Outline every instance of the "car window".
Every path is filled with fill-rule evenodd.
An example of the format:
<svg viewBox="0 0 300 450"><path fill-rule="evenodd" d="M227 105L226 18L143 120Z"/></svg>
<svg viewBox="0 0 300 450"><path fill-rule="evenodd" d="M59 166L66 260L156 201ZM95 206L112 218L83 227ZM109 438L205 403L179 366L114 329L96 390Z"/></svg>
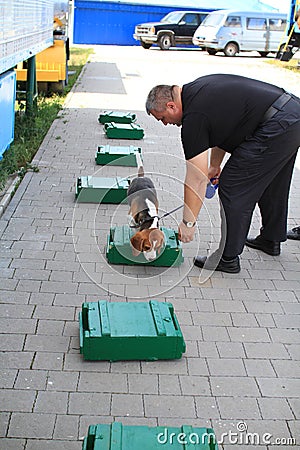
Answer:
<svg viewBox="0 0 300 450"><path fill-rule="evenodd" d="M223 19L224 15L218 14L208 14L204 20L203 21L201 25L205 26L214 27L219 25Z"/></svg>
<svg viewBox="0 0 300 450"><path fill-rule="evenodd" d="M182 19L182 21L189 25L198 25L198 18L197 14L185 14Z"/></svg>
<svg viewBox="0 0 300 450"><path fill-rule="evenodd" d="M266 19L262 18L258 18L252 17L254 18L247 18L246 21L247 25L247 29L252 30L266 30Z"/></svg>
<svg viewBox="0 0 300 450"><path fill-rule="evenodd" d="M241 27L241 17L239 16L228 16L226 21L224 25L226 27Z"/></svg>
<svg viewBox="0 0 300 450"><path fill-rule="evenodd" d="M284 31L286 27L287 21L284 19L269 19L269 24L271 32L272 31Z"/></svg>
<svg viewBox="0 0 300 450"><path fill-rule="evenodd" d="M180 12L171 12L166 15L166 16L161 19L161 22L166 23L178 23L182 16L182 13Z"/></svg>

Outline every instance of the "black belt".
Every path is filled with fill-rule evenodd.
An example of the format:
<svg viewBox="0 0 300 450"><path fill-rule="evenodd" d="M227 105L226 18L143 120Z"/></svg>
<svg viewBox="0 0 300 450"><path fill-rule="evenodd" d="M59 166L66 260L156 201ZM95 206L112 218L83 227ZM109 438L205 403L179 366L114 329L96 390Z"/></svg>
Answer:
<svg viewBox="0 0 300 450"><path fill-rule="evenodd" d="M271 105L265 113L261 121L262 122L264 122L272 118L277 112L281 110L284 105L292 98L292 95L288 93L285 92Z"/></svg>

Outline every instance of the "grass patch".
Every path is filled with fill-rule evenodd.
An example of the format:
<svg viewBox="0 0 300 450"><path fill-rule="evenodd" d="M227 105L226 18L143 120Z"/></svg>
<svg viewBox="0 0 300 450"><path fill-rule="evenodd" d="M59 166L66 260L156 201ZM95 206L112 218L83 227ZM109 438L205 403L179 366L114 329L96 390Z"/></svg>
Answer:
<svg viewBox="0 0 300 450"><path fill-rule="evenodd" d="M63 94L53 94L50 96L39 95L37 99L37 109L31 117L24 114L24 104L21 100L16 108L15 123L15 138L9 149L4 152L3 158L0 162L0 192L5 185L10 175L18 173L22 178L28 170L36 170L30 164L40 146L52 123L55 119L59 111L61 110L67 94L72 88L89 56L94 50L90 48L71 48L68 69L72 73L69 77L68 84L65 88Z"/></svg>
<svg viewBox="0 0 300 450"><path fill-rule="evenodd" d="M300 60L292 58L290 61L286 62L287 61L282 61L275 59L266 61L267 63L272 65L276 67L283 68L290 71L297 72L299 75L300 73L300 68L298 64L300 63Z"/></svg>

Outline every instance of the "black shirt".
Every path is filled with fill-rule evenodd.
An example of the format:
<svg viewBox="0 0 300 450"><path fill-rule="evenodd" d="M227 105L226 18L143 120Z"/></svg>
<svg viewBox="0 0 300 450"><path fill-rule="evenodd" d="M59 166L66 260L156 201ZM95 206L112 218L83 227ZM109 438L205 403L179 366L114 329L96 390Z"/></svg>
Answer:
<svg viewBox="0 0 300 450"><path fill-rule="evenodd" d="M182 92L182 103L183 113L181 135L183 147L186 159L189 159L216 145L226 151L231 152L244 141L247 136L251 136L269 107L284 91L280 88L271 84L248 78L235 75L223 74L215 74L201 77L190 83L183 85Z"/></svg>

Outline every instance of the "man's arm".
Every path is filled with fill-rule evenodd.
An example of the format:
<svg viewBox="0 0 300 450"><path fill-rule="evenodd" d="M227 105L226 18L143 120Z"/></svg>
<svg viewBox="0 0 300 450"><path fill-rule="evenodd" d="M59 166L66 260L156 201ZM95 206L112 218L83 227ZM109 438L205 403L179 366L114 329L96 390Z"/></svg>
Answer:
<svg viewBox="0 0 300 450"><path fill-rule="evenodd" d="M221 170L221 164L223 160L226 153L225 151L218 147L214 147L211 149L210 162L210 166L208 170L208 177L209 179L213 178L217 178L220 176Z"/></svg>
<svg viewBox="0 0 300 450"><path fill-rule="evenodd" d="M195 222L201 209L206 190L208 178L207 179L208 169L208 150L187 161L186 166L186 174L184 188L184 204L183 219L187 222ZM195 228L188 228L182 221L179 226L179 237L184 242L189 242L193 239Z"/></svg>

